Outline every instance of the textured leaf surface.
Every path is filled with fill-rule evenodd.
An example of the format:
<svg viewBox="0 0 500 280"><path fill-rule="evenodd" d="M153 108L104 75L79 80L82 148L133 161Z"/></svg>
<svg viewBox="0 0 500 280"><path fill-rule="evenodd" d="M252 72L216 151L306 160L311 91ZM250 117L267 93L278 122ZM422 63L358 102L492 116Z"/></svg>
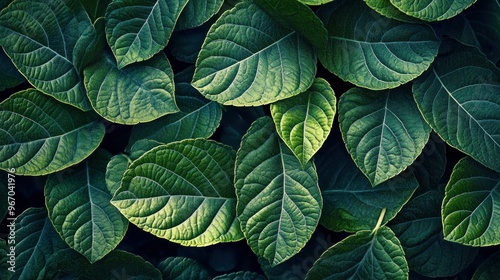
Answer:
<svg viewBox="0 0 500 280"><path fill-rule="evenodd" d="M117 246L126 233L128 222L110 202L112 194L106 185L105 174L107 165L112 156L104 150L98 150L78 166L61 172L49 175L45 187L45 200L50 218L56 230L69 246L83 255L92 263L102 258Z"/></svg>
<svg viewBox="0 0 500 280"><path fill-rule="evenodd" d="M93 107L97 113L112 122L131 125L143 122L148 122L165 115L177 112L178 108L175 102L174 94L173 73L170 64L164 54L159 54L147 61L119 70L113 60L109 55L105 55L99 62L85 69L84 73L85 77L85 85Z"/></svg>
<svg viewBox="0 0 500 280"><path fill-rule="evenodd" d="M298 1L308 5L319 5L323 4L334 1L332 0L298 0Z"/></svg>
<svg viewBox="0 0 500 280"><path fill-rule="evenodd" d="M307 274L306 279L310 280L317 279L395 279L408 279L409 269L404 256L404 252L399 241L391 230L387 227L382 227L374 233L370 231L359 231L354 235L350 236L336 244L324 253Z"/></svg>
<svg viewBox="0 0 500 280"><path fill-rule="evenodd" d="M468 266L474 259L478 252L478 248L466 246L444 240L441 222L440 206L444 195L440 190L433 190L411 199L397 216L389 225L400 241L405 252L406 258L410 268L420 274L429 277L443 277L455 275Z"/></svg>
<svg viewBox="0 0 500 280"><path fill-rule="evenodd" d="M488 280L493 279L499 275L500 275L500 266L497 265L500 261L500 253L497 252L491 256L478 267L472 278L472 280Z"/></svg>
<svg viewBox="0 0 500 280"><path fill-rule="evenodd" d="M411 89L407 87L402 87L397 89L378 92L357 88L352 88L342 95L339 101L339 120L343 139L349 152L357 165L374 186L379 184L397 175L411 165L420 154L428 139L430 131L430 127L424 121L411 95Z"/></svg>
<svg viewBox="0 0 500 280"><path fill-rule="evenodd" d="M205 246L221 242L237 241L243 237L236 216L236 199L233 185L234 151L229 147L216 142L202 139L194 140L190 139L157 147L133 162L125 174L120 188L115 192L112 202L125 217L142 229L155 235L183 245L194 246Z"/></svg>
<svg viewBox="0 0 500 280"><path fill-rule="evenodd" d="M174 29L177 20L181 12L188 0L115 0L109 5L106 11L106 37L116 59L118 68L120 69L132 63L149 59L162 50L166 45Z"/></svg>
<svg viewBox="0 0 500 280"><path fill-rule="evenodd" d="M418 19L407 15L398 9L392 4L390 0L364 0L364 1L368 6L382 15L387 17L405 22L410 22L417 23L422 21Z"/></svg>
<svg viewBox="0 0 500 280"><path fill-rule="evenodd" d="M256 120L249 129L243 138L241 146L237 153L235 173L236 191L238 199L237 210L238 217L241 223L241 228L244 233L249 245L256 254L265 258L274 266L294 256L309 240L317 225L321 214L322 200L318 184L318 180L314 164L310 162L303 167L293 154L281 140L275 130L271 118L263 117Z"/></svg>
<svg viewBox="0 0 500 280"><path fill-rule="evenodd" d="M500 173L487 168L468 157L466 157L458 162L454 168L450 179L446 187L446 191L442 206L442 219L444 235L445 239L451 241L470 246L487 246L500 244Z"/></svg>
<svg viewBox="0 0 500 280"><path fill-rule="evenodd" d="M158 269L162 272L163 279L188 280L207 280L212 279L209 274L207 270L200 264L193 259L188 258L184 257L169 257L158 264Z"/></svg>
<svg viewBox="0 0 500 280"><path fill-rule="evenodd" d="M361 230L370 230L374 229L382 209L387 208L382 222L382 226L393 218L410 198L419 184L410 172L405 172L394 178L374 187L356 166L340 141L319 155L316 160L318 168L319 181L324 202L321 224L330 230L337 231L355 232Z"/></svg>
<svg viewBox="0 0 500 280"><path fill-rule="evenodd" d="M327 81L318 77L313 84L306 92L294 97L271 104L271 112L278 133L281 138L299 160L302 165L306 164L320 148L326 140L330 132L336 111L336 100L334 92Z"/></svg>
<svg viewBox="0 0 500 280"><path fill-rule="evenodd" d="M416 78L429 67L438 53L439 41L430 26L402 22L387 18L375 12L360 0L352 1L346 1L341 5L327 5L318 12L328 31L329 40L326 51L318 54L321 63L330 71L342 79L361 87L378 90L397 87Z"/></svg>
<svg viewBox="0 0 500 280"><path fill-rule="evenodd" d="M16 168L16 174L33 176L49 174L66 168L81 161L91 154L99 145L104 137L105 129L102 123L97 122L94 117L75 108L61 103L52 98L33 89L29 89L13 95L0 104L0 169Z"/></svg>
<svg viewBox="0 0 500 280"><path fill-rule="evenodd" d="M54 97L59 101L73 105L84 110L91 110L90 104L87 98L80 74L81 69L75 67L73 52L78 40L87 40L85 31L93 28L85 11L78 0L35 1L31 0L17 0L0 12L0 44L19 70L37 89Z"/></svg>
<svg viewBox="0 0 500 280"><path fill-rule="evenodd" d="M176 26L176 30L182 30L194 28L199 26L206 22L220 10L224 1L222 0L189 0L184 8L181 13Z"/></svg>
<svg viewBox="0 0 500 280"><path fill-rule="evenodd" d="M475 0L423 0L419 1L405 0L390 0L393 5L403 12L411 16L424 20L429 21L433 21L444 20L452 17L460 13L477 1Z"/></svg>
<svg viewBox="0 0 500 280"><path fill-rule="evenodd" d="M280 25L272 17L250 1L244 1L222 15L209 31L198 58L192 84L207 98L226 105L245 106L256 106L270 103L296 95L304 91L312 84L316 71L316 58L310 46L295 32Z"/></svg>
<svg viewBox="0 0 500 280"><path fill-rule="evenodd" d="M106 168L105 179L106 185L110 193L113 195L120 186L123 176L126 171L131 163L131 161L126 155L122 154L117 154L110 159L108 163Z"/></svg>
<svg viewBox="0 0 500 280"><path fill-rule="evenodd" d="M413 91L416 102L425 119L437 134L450 145L473 157L477 161L494 170L500 171L500 94L500 70L496 67L474 48L460 47L459 51L452 48L452 52L438 58L432 68L414 82Z"/></svg>

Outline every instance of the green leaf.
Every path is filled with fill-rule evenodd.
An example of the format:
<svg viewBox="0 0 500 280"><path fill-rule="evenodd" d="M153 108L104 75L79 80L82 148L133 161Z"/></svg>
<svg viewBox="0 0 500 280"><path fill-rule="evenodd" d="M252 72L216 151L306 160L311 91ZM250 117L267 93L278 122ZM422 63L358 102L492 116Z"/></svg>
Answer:
<svg viewBox="0 0 500 280"><path fill-rule="evenodd" d="M15 192L15 180L16 178L11 175L8 175L8 173L1 170L0 171L0 221L3 221L6 216L8 212L9 202L13 201L12 199L13 197L14 199L14 204L15 202L15 197L11 195L9 200L9 178L12 178L14 181L10 186L13 191Z"/></svg>
<svg viewBox="0 0 500 280"><path fill-rule="evenodd" d="M93 23L95 21L100 17L104 18L106 9L108 5L113 1L111 0L80 0L81 3L87 12Z"/></svg>
<svg viewBox="0 0 500 280"><path fill-rule="evenodd" d="M439 41L431 27L426 25L407 23L387 18L375 12L360 0L352 0L339 4L327 5L321 8L318 12L328 31L329 40L326 50L318 54L321 63L330 71L342 79L361 87L377 90L397 87L414 79L420 75L428 68L438 53Z"/></svg>
<svg viewBox="0 0 500 280"><path fill-rule="evenodd" d="M177 60L191 64L196 63L197 56L201 49L203 43L206 37L209 28L208 24L207 26L203 25L203 26L193 29L185 30L174 32L171 38L167 47L171 53Z"/></svg>
<svg viewBox="0 0 500 280"><path fill-rule="evenodd" d="M394 19L405 22L415 23L419 23L422 21L418 19L407 15L395 7L390 1L391 0L364 0L364 1L368 6L382 15L389 18Z"/></svg>
<svg viewBox="0 0 500 280"><path fill-rule="evenodd" d="M423 119L411 95L411 89L407 87L401 87L396 89L377 92L359 88L352 88L342 95L339 101L339 120L343 139L349 152L357 165L370 181L373 187L397 175L411 165L420 154L429 137L430 129Z"/></svg>
<svg viewBox="0 0 500 280"><path fill-rule="evenodd" d="M298 0L298 1L308 5L320 5L330 2L334 1L332 0Z"/></svg>
<svg viewBox="0 0 500 280"><path fill-rule="evenodd" d="M45 200L49 216L56 230L69 246L86 257L91 264L102 258L117 246L123 238L127 230L128 222L110 202L112 195L106 185L105 174L107 165L112 156L104 150L98 150L78 166L61 172L49 175L45 187Z"/></svg>
<svg viewBox="0 0 500 280"><path fill-rule="evenodd" d="M201 265L193 259L188 258L184 257L169 257L158 264L158 269L162 272L163 279L180 280L207 280L212 279L206 269Z"/></svg>
<svg viewBox="0 0 500 280"><path fill-rule="evenodd" d="M404 256L404 252L399 241L391 230L387 227L383 227L375 232L367 231L359 231L354 235L350 236L336 244L326 251L314 265L305 278L308 280L319 279L392 279L396 280L403 279L408 279L409 269Z"/></svg>
<svg viewBox="0 0 500 280"><path fill-rule="evenodd" d="M165 115L177 112L178 108L175 102L173 78L173 73L169 62L164 54L159 54L147 61L142 62L120 70L109 55L104 56L99 62L85 69L84 73L85 77L85 83L91 103L96 112L111 122L130 125L142 122L148 122Z"/></svg>
<svg viewBox="0 0 500 280"><path fill-rule="evenodd" d="M322 207L322 200L318 184L318 180L314 164L310 162L303 167L293 154L281 140L275 130L271 117L261 117L254 122L242 139L241 147L237 152L235 174L235 183L238 202L236 210L241 223L241 227L249 245L256 254L265 258L274 266L290 258L301 250L314 232L319 221Z"/></svg>
<svg viewBox="0 0 500 280"><path fill-rule="evenodd" d="M118 70L132 63L149 59L159 52L166 46L175 26L175 24L181 12L188 0L115 0L107 7L106 14L106 37L116 59Z"/></svg>
<svg viewBox="0 0 500 280"><path fill-rule="evenodd" d="M296 95L304 91L312 84L316 71L316 58L309 44L302 39L298 33L281 26L272 17L250 1L245 1L236 5L236 7L224 13L210 29L197 60L192 84L197 89L207 98L226 105L243 106L256 106L270 103Z"/></svg>
<svg viewBox="0 0 500 280"><path fill-rule="evenodd" d="M94 116L83 112L73 107L63 104L48 96L34 89L30 89L14 94L0 104L0 169L16 168L16 174L33 176L44 175L62 170L81 161L87 157L100 145L105 133L104 125L96 120Z"/></svg>
<svg viewBox="0 0 500 280"><path fill-rule="evenodd" d="M187 246L205 246L221 242L237 241L243 238L236 215L236 198L233 186L234 151L229 147L213 141L201 139L191 139L160 146L148 152L132 163L124 176L121 186L116 192L111 202L128 219L140 228L157 236Z"/></svg>
<svg viewBox="0 0 500 280"><path fill-rule="evenodd" d="M303 166L307 163L325 142L330 132L333 122L336 110L336 100L334 92L327 81L320 78L316 78L312 86L306 92L294 97L271 104L271 112L278 134L285 143L292 151L299 161Z"/></svg>
<svg viewBox="0 0 500 280"><path fill-rule="evenodd" d="M465 157L458 162L454 168L449 181L446 187L446 191L442 206L442 219L444 236L446 240L470 246L488 246L500 244L500 173L487 168L468 157Z"/></svg>
<svg viewBox="0 0 500 280"><path fill-rule="evenodd" d="M126 171L131 163L131 161L126 155L122 154L117 154L110 159L108 163L106 168L105 179L106 185L109 191L109 193L113 195L120 186L123 176Z"/></svg>
<svg viewBox="0 0 500 280"><path fill-rule="evenodd" d="M456 49L456 45L452 45L452 51L437 58L432 68L414 82L413 90L415 100L422 114L433 130L451 146L456 148L469 155L484 165L500 172L500 97L498 93L500 89L500 70L474 48L461 46Z"/></svg>
<svg viewBox="0 0 500 280"><path fill-rule="evenodd" d="M236 150L239 148L242 138L252 123L258 118L267 115L262 107L237 107L229 106L224 108L224 111L219 130L220 132L220 141L232 147Z"/></svg>
<svg viewBox="0 0 500 280"><path fill-rule="evenodd" d="M418 187L418 183L411 172L404 172L374 188L367 179L356 166L340 141L320 154L315 161L318 167L319 182L324 202L321 224L330 230L337 231L355 232L361 230L370 230L375 228L380 212L385 208L386 212L382 221L382 225L393 219L403 206L407 202Z"/></svg>
<svg viewBox="0 0 500 280"><path fill-rule="evenodd" d="M91 36L93 27L84 9L77 0L36 1L32 0L17 0L0 12L0 43L17 68L34 87L64 103L70 104L84 110L90 110L91 106L85 92L80 73L83 69L78 69L74 57L75 48L79 40L94 41L86 36Z"/></svg>
<svg viewBox="0 0 500 280"><path fill-rule="evenodd" d="M418 191L423 191L435 189L439 184L445 172L447 163L446 152L446 144L436 133L431 133L428 141L418 158L413 163L410 167L419 183Z"/></svg>
<svg viewBox="0 0 500 280"><path fill-rule="evenodd" d="M423 20L430 21L438 21L448 19L460 13L477 1L475 0L422 0L417 2L410 0L390 0L393 5L406 14Z"/></svg>
<svg viewBox="0 0 500 280"><path fill-rule="evenodd" d="M433 190L411 199L396 217L389 225L400 241L405 252L406 258L410 268L420 274L430 277L443 277L455 275L472 263L478 252L478 248L466 246L444 240L441 222L441 217L440 208L443 196L439 190Z"/></svg>
<svg viewBox="0 0 500 280"><path fill-rule="evenodd" d="M500 266L497 265L500 261L500 253L498 252L487 258L477 269L472 277L472 280L486 280L495 279L499 274L500 276Z"/></svg>
<svg viewBox="0 0 500 280"><path fill-rule="evenodd" d="M263 276L255 272L247 271L237 271L239 272L235 272L217 276L218 277L213 278L213 280L263 280L267 279Z"/></svg>
<svg viewBox="0 0 500 280"><path fill-rule="evenodd" d="M0 47L0 92L5 90L16 86L20 84L25 81L24 77L22 76L12 63L11 61L2 49Z"/></svg>
<svg viewBox="0 0 500 280"><path fill-rule="evenodd" d="M189 0L188 2L182 11L177 22L176 30L184 30L194 28L200 26L214 16L221 8L224 1L222 0Z"/></svg>
<svg viewBox="0 0 500 280"><path fill-rule="evenodd" d="M6 240L0 239L0 268L3 272L2 277L3 280L7 280L11 279L14 273L12 270L13 268L15 271L15 250L13 255L11 249L15 249L15 247L8 244Z"/></svg>

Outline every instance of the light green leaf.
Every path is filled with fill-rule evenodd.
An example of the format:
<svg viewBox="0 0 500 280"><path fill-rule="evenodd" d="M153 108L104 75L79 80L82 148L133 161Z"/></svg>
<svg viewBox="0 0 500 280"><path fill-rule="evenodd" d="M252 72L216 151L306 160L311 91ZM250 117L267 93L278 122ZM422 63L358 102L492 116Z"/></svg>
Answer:
<svg viewBox="0 0 500 280"><path fill-rule="evenodd" d="M106 167L105 180L107 188L110 194L113 195L120 186L123 176L126 171L131 163L131 161L126 155L122 154L117 154L110 159Z"/></svg>
<svg viewBox="0 0 500 280"><path fill-rule="evenodd" d="M314 164L310 162L303 167L293 154L281 140L275 130L271 117L261 117L254 122L242 139L241 147L237 152L235 174L236 193L238 198L237 212L241 227L249 245L256 254L265 258L274 266L290 258L301 250L310 238L319 221L322 207L322 200L318 184L318 180Z"/></svg>
<svg viewBox="0 0 500 280"><path fill-rule="evenodd" d="M477 269L472 277L472 280L488 280L495 279L499 274L500 276L500 266L497 265L500 263L500 253L498 252L497 252L486 259Z"/></svg>
<svg viewBox="0 0 500 280"><path fill-rule="evenodd" d="M2 49L0 47L0 91L14 87L20 84L25 81L24 77L22 76L12 63L11 61Z"/></svg>
<svg viewBox="0 0 500 280"><path fill-rule="evenodd" d="M132 163L124 176L121 186L116 192L112 200L112 204L119 209L121 213L140 228L157 236L187 246L205 246L221 242L237 241L243 238L236 215L236 198L233 185L234 151L229 147L213 141L201 139L191 139L160 146L148 152Z"/></svg>
<svg viewBox="0 0 500 280"><path fill-rule="evenodd" d="M158 269L162 272L163 279L180 280L207 280L212 279L207 271L204 267L194 260L189 258L183 257L169 257L158 264Z"/></svg>
<svg viewBox="0 0 500 280"><path fill-rule="evenodd" d="M327 81L320 78L316 78L312 86L306 92L294 97L271 104L271 112L278 134L285 143L292 151L299 161L303 166L307 163L325 142L330 132L336 111L336 100L334 92Z"/></svg>
<svg viewBox="0 0 500 280"><path fill-rule="evenodd" d="M406 258L410 268L420 274L430 277L443 277L455 275L472 263L478 252L478 248L466 246L444 240L441 222L441 212L440 214L441 203L444 196L440 190L433 190L411 199L396 217L389 225L400 241L405 252Z"/></svg>
<svg viewBox="0 0 500 280"><path fill-rule="evenodd" d="M332 231L340 231L355 232L361 230L370 230L375 228L382 209L386 209L381 225L385 224L393 218L410 198L419 185L411 172L405 172L373 188L369 181L356 166L340 141L323 152L315 159L318 167L319 182L324 202L321 220L321 224Z"/></svg>
<svg viewBox="0 0 500 280"><path fill-rule="evenodd" d="M44 175L58 171L80 162L87 157L100 145L105 133L105 129L103 124L95 120L94 115L84 113L76 108L63 104L48 96L34 89L30 89L14 94L0 104L0 169L16 168L16 174L33 176Z"/></svg>
<svg viewBox="0 0 500 280"><path fill-rule="evenodd" d="M460 46L458 50L454 49L449 53L438 58L432 68L414 82L413 90L415 100L422 114L433 130L451 146L456 148L469 155L484 165L500 172L500 94L500 71L475 48ZM456 49L456 44L451 46Z"/></svg>
<svg viewBox="0 0 500 280"><path fill-rule="evenodd" d="M405 86L396 89L377 92L359 88L352 88L342 95L339 101L339 120L343 139L349 152L357 165L370 181L373 187L397 175L411 165L420 154L429 137L430 129L423 119L412 97L410 88Z"/></svg>
<svg viewBox="0 0 500 280"><path fill-rule="evenodd" d="M188 0L115 0L107 7L106 14L106 37L116 59L118 70L132 63L149 59L162 50L167 44L176 22L181 12Z"/></svg>
<svg viewBox="0 0 500 280"><path fill-rule="evenodd" d="M226 105L243 106L256 106L270 103L296 95L304 91L312 84L316 71L316 57L308 43L303 40L299 34L282 26L255 4L250 1L245 1L236 5L236 7L224 13L211 28L199 54L192 83L206 98Z"/></svg>
<svg viewBox="0 0 500 280"><path fill-rule="evenodd" d="M431 27L426 25L407 23L387 18L375 12L360 0L351 0L340 4L326 5L318 11L320 17L323 21L328 32L329 39L326 51L320 52L318 56L322 64L330 71L342 79L363 88L378 90L397 87L414 79L420 75L428 68L438 53L439 41Z"/></svg>
<svg viewBox="0 0 500 280"><path fill-rule="evenodd" d="M224 1L222 0L189 0L180 15L176 26L176 30L182 30L194 28L199 26L206 22L216 14L221 8Z"/></svg>
<svg viewBox="0 0 500 280"><path fill-rule="evenodd" d="M375 232L367 231L360 231L353 235L337 243L324 253L307 274L306 280L321 279L334 279L338 280L345 279L385 279L398 280L408 279L409 271L407 263L404 256L404 252L399 241L389 227L382 227Z"/></svg>
<svg viewBox="0 0 500 280"><path fill-rule="evenodd" d="M415 23L419 23L423 21L407 15L398 9L392 4L390 0L364 0L364 1L368 6L382 15L389 18L394 19L405 22Z"/></svg>
<svg viewBox="0 0 500 280"><path fill-rule="evenodd" d="M267 279L263 276L255 272L247 271L238 271L240 272L235 272L217 276L218 277L213 278L213 280L265 280Z"/></svg>
<svg viewBox="0 0 500 280"><path fill-rule="evenodd" d="M85 83L91 103L96 112L111 122L130 125L142 122L148 122L168 114L174 113L178 111L174 96L173 73L169 62L164 54L159 54L149 60L118 70L113 60L109 55L104 56L99 62L85 69L84 73L85 77Z"/></svg>
<svg viewBox="0 0 500 280"><path fill-rule="evenodd" d="M94 41L86 36L91 36L92 25L84 9L77 0L57 0L51 1L17 0L0 12L0 43L17 68L34 87L64 103L70 104L84 110L90 110L91 106L85 92L80 73L83 69L78 68L73 56L78 40Z"/></svg>
<svg viewBox="0 0 500 280"><path fill-rule="evenodd" d="M446 187L446 191L442 206L442 220L444 236L446 240L470 246L488 246L500 244L500 173L487 168L468 157L465 157L458 162L454 168L449 181Z"/></svg>
<svg viewBox="0 0 500 280"><path fill-rule="evenodd" d="M464 10L471 6L477 0L422 0L418 1L408 0L390 0L393 5L406 14L420 19L432 22L433 21L438 21L448 19L460 13Z"/></svg>
<svg viewBox="0 0 500 280"><path fill-rule="evenodd" d="M112 156L104 150L98 150L82 163L76 167L57 173L48 176L45 187L45 200L49 216L56 230L69 246L86 257L91 264L102 258L117 246L123 238L127 230L128 222L110 202L112 195L106 185L105 174L107 165Z"/></svg>

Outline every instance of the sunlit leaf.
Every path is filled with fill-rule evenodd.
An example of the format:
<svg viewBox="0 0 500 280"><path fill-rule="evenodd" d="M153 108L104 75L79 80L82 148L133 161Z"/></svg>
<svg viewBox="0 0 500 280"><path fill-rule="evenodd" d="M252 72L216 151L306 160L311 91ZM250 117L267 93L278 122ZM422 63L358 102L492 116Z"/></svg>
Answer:
<svg viewBox="0 0 500 280"><path fill-rule="evenodd" d="M376 11L382 15L386 16L386 17L398 20L405 22L410 22L417 23L422 21L418 19L407 15L398 9L392 4L390 0L364 0L364 1L368 6Z"/></svg>
<svg viewBox="0 0 500 280"><path fill-rule="evenodd" d="M475 0L421 0L417 1L409 0L390 0L393 5L403 12L409 15L423 20L430 21L435 21L448 19L460 13L477 1Z"/></svg>

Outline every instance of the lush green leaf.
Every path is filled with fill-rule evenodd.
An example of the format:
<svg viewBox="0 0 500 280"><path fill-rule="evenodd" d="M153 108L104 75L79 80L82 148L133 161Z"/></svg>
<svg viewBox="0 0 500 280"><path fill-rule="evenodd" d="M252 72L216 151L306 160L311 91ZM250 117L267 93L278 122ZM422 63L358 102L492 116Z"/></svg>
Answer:
<svg viewBox="0 0 500 280"><path fill-rule="evenodd" d="M86 96L80 73L83 69L78 69L75 60L81 58L81 49L74 49L79 41L96 42L87 36L97 35L92 31L93 27L84 9L77 0L59 0L49 1L17 0L0 12L0 43L17 68L37 89L54 97L59 101L73 105L84 110L91 110L90 103Z"/></svg>
<svg viewBox="0 0 500 280"><path fill-rule="evenodd" d="M103 150L98 150L78 166L59 173L49 175L45 187L45 200L49 216L56 230L69 246L83 255L92 263L102 258L117 246L123 238L127 230L128 222L110 202L112 194L106 185L105 174L107 165L111 158L110 154Z"/></svg>
<svg viewBox="0 0 500 280"><path fill-rule="evenodd" d="M336 244L326 251L314 265L312 269L307 273L306 279L375 279L408 279L409 269L404 256L404 252L399 241L391 230L387 227L383 227L374 232L368 231L360 231Z"/></svg>
<svg viewBox="0 0 500 280"><path fill-rule="evenodd" d="M0 92L6 89L11 88L20 84L25 80L24 78L15 67L10 60L3 50L4 49L0 49Z"/></svg>
<svg viewBox="0 0 500 280"><path fill-rule="evenodd" d="M476 0L421 0L417 2L410 0L390 0L393 5L403 12L409 15L423 20L430 21L436 21L448 19L458 14L476 2Z"/></svg>
<svg viewBox="0 0 500 280"><path fill-rule="evenodd" d="M196 261L192 259L184 257L169 257L158 264L158 269L162 272L163 279L180 280L207 280L212 279L206 269Z"/></svg>
<svg viewBox="0 0 500 280"><path fill-rule="evenodd" d="M240 272L235 272L218 276L212 279L217 280L265 280L266 278L259 274L255 272L247 271L238 271Z"/></svg>
<svg viewBox="0 0 500 280"><path fill-rule="evenodd" d="M298 33L282 26L255 4L250 1L245 1L240 3L234 8L224 13L210 29L197 60L192 84L207 98L226 105L245 106L255 106L270 103L296 95L304 91L312 84L316 70L316 58L309 44L303 40Z"/></svg>
<svg viewBox="0 0 500 280"><path fill-rule="evenodd" d="M451 241L471 246L487 246L500 244L500 173L487 168L468 157L459 161L454 168L450 179L446 187L446 191L442 206L442 220L444 235L445 239Z"/></svg>
<svg viewBox="0 0 500 280"><path fill-rule="evenodd" d="M109 55L105 55L99 62L85 69L84 73L85 77L85 85L88 91L88 95L95 111L105 118L112 122L124 124L134 124L151 121L165 115L174 113L178 111L174 95L173 73L169 62L164 54L159 54L149 60L135 64L123 69L118 69L114 61Z"/></svg>
<svg viewBox="0 0 500 280"><path fill-rule="evenodd" d="M106 14L106 37L116 59L118 69L135 62L146 60L152 57L159 52L166 46L175 26L175 24L181 12L188 0L115 0L107 7Z"/></svg>
<svg viewBox="0 0 500 280"><path fill-rule="evenodd" d="M318 77L313 84L306 92L294 97L271 104L271 112L278 133L281 138L294 154L303 166L307 163L325 142L330 132L336 111L336 100L334 92L327 81Z"/></svg>
<svg viewBox="0 0 500 280"><path fill-rule="evenodd" d="M410 22L417 23L422 21L418 19L407 15L395 7L390 1L391 0L364 0L364 1L368 6L382 15L386 17L394 19L405 22Z"/></svg>
<svg viewBox="0 0 500 280"><path fill-rule="evenodd" d="M236 199L233 186L234 151L227 146L209 140L199 139L191 139L160 146L150 151L132 163L124 176L121 186L115 193L112 202L122 213L128 219L139 227L155 235L183 245L194 246L206 246L214 243L234 241L243 238L236 215Z"/></svg>
<svg viewBox="0 0 500 280"><path fill-rule="evenodd" d="M500 171L500 97L498 93L500 89L500 70L474 48L459 46L457 51L456 44L452 44L450 52L439 57L428 71L414 82L413 90L415 100L423 116L437 134L450 145L468 154L481 163L496 171Z"/></svg>
<svg viewBox="0 0 500 280"><path fill-rule="evenodd" d="M241 223L241 227L249 245L256 254L265 258L274 266L290 258L302 249L310 238L319 221L322 205L322 200L318 184L318 180L314 164L310 162L303 167L293 154L281 140L276 132L271 117L261 117L255 121L244 136L240 148L237 152L235 174L235 183L238 202L236 210Z"/></svg>
<svg viewBox="0 0 500 280"><path fill-rule="evenodd" d="M397 87L414 79L428 68L438 53L439 41L431 27L426 25L402 22L387 18L375 12L360 0L351 0L341 4L326 5L319 13L328 31L329 42L325 51L318 54L320 60L327 69L342 79L361 87L378 90Z"/></svg>
<svg viewBox="0 0 500 280"><path fill-rule="evenodd" d="M343 139L349 152L357 165L374 186L379 184L397 175L411 165L420 154L429 137L430 129L423 119L412 97L410 87L402 87L395 89L378 92L357 88L352 88L342 95L339 101L339 120Z"/></svg>
<svg viewBox="0 0 500 280"><path fill-rule="evenodd" d="M25 175L43 175L62 170L81 161L90 155L100 144L105 132L103 124L95 120L94 116L83 112L73 107L63 104L48 96L34 89L29 89L13 95L0 104L0 168L6 170L10 168L15 168L16 174Z"/></svg>
<svg viewBox="0 0 500 280"><path fill-rule="evenodd" d="M485 261L481 264L474 274L472 278L472 280L486 280L495 279L499 274L500 276L500 266L497 265L500 261L500 253L498 252L491 256Z"/></svg>
<svg viewBox="0 0 500 280"><path fill-rule="evenodd" d="M184 8L181 13L176 26L176 30L182 30L194 28L199 26L206 22L216 14L221 8L224 1L222 0L189 0Z"/></svg>
<svg viewBox="0 0 500 280"><path fill-rule="evenodd" d="M106 185L109 191L109 193L113 195L120 186L123 176L126 171L131 163L131 161L125 154L119 154L112 157L109 161L106 168L105 179Z"/></svg>

